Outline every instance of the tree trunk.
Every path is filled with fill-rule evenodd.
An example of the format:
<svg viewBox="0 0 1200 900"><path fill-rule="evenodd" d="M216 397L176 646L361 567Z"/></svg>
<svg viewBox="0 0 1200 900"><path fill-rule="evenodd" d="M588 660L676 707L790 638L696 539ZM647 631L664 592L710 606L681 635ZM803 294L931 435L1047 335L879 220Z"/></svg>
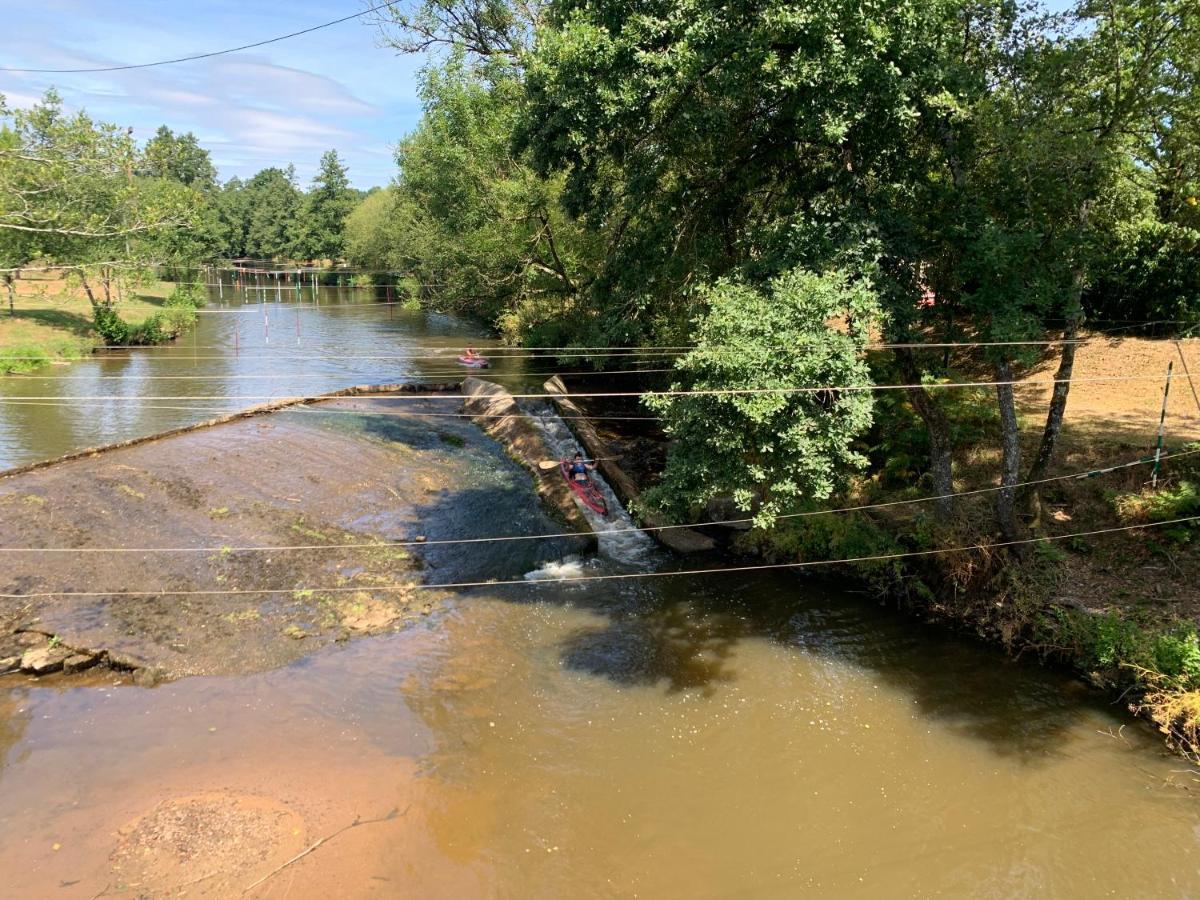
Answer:
<svg viewBox="0 0 1200 900"><path fill-rule="evenodd" d="M1077 347L1076 340L1081 322L1081 314L1077 311L1068 321L1063 333L1063 344L1058 368L1055 375L1055 383L1039 448L1025 480L1034 481L1044 478L1054 454L1064 418Z"/></svg>
<svg viewBox="0 0 1200 900"><path fill-rule="evenodd" d="M946 524L954 514L953 499L949 496L953 491L952 468L952 445L949 422L944 412L927 390L919 385L920 377L914 358L910 350L896 350L903 378L912 386L906 389L914 409L925 424L930 442L930 468L934 495L940 498L934 502L935 517L939 523Z"/></svg>
<svg viewBox="0 0 1200 900"><path fill-rule="evenodd" d="M94 311L100 307L100 305L96 298L86 275L81 275L81 283L87 297Z"/></svg>
<svg viewBox="0 0 1200 900"><path fill-rule="evenodd" d="M7 290L9 305L9 313L10 317L15 317L15 276L11 273L6 273L5 278L5 282Z"/></svg>
<svg viewBox="0 0 1200 900"><path fill-rule="evenodd" d="M1016 517L1016 485L1019 481L1020 465L1020 442L1013 387L1011 383L1013 379L1011 360L1005 358L995 363L996 386L1001 423L1002 445L1001 478L1001 489L997 495L996 514L1001 535L1005 541L1015 541L1021 537Z"/></svg>

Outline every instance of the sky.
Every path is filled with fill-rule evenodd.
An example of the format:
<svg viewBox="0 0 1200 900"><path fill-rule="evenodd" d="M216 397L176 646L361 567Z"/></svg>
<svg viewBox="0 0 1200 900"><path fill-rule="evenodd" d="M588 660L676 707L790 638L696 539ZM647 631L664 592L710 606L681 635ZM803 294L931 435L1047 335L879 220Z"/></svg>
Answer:
<svg viewBox="0 0 1200 900"><path fill-rule="evenodd" d="M381 46L377 29L362 18L257 49L210 59L127 72L49 75L8 72L8 68L75 68L148 62L255 42L351 14L370 4L361 0L0 0L0 22L4 23L0 89L10 107L31 105L52 85L70 109L86 109L94 118L134 128L134 136L144 142L164 123L177 132L193 132L212 155L223 179L248 176L267 166L295 164L300 185L308 186L323 151L335 147L348 167L352 184L363 189L388 183L395 176L394 146L419 121L418 72L424 61Z"/></svg>

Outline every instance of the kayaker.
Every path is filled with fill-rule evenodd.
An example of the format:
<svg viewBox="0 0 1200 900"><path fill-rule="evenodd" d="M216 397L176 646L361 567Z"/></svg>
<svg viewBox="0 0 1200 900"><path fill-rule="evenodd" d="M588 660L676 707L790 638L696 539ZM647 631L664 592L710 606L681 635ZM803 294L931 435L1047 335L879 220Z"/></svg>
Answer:
<svg viewBox="0 0 1200 900"><path fill-rule="evenodd" d="M570 477L574 482L583 484L589 482L588 471L595 469L595 464L585 460L581 452L576 452L572 463L569 468Z"/></svg>
<svg viewBox="0 0 1200 900"><path fill-rule="evenodd" d="M467 348L465 354L464 358L468 360L476 360L481 358L479 354L472 348Z"/></svg>

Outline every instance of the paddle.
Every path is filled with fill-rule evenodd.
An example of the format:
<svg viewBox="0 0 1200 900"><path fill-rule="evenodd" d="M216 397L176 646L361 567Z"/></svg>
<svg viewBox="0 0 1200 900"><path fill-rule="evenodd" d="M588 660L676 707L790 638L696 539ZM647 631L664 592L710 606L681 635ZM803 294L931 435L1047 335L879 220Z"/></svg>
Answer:
<svg viewBox="0 0 1200 900"><path fill-rule="evenodd" d="M539 469L546 471L558 468L561 462L560 460L543 460L538 462ZM619 457L602 457L597 459L587 460L585 462L594 463L600 460L615 459ZM571 460L566 461L571 462Z"/></svg>

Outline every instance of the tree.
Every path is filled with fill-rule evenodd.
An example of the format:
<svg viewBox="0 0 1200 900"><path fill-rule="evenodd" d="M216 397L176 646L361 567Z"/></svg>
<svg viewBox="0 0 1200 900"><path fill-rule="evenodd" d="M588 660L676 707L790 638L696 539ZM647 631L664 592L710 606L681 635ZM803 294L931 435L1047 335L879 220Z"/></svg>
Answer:
<svg viewBox="0 0 1200 900"><path fill-rule="evenodd" d="M260 171L245 184L243 201L246 217L244 252L246 256L265 259L285 258L292 255L298 243L302 197L295 184L294 168L288 165L287 169L272 167Z"/></svg>
<svg viewBox="0 0 1200 900"><path fill-rule="evenodd" d="M372 189L353 209L347 217L344 228L346 261L353 266L374 270L387 270L396 268L394 261L397 256L399 242L403 233L398 220L397 198L394 188Z"/></svg>
<svg viewBox="0 0 1200 900"><path fill-rule="evenodd" d="M866 5L846 0L663 3L635 9L614 0L555 3L524 70L528 102L516 137L541 175L565 174L567 209L607 236L592 290L610 341L685 339L697 284L726 275L756 285L799 265L820 271L832 265L867 271L887 311L885 336L897 343L920 343L933 335L993 342L1040 340L1055 324L1067 323L1056 385L1039 448L1026 480L1040 477L1053 457L1066 405L1084 291L1095 263L1094 209L1148 151L1178 145L1193 84L1181 75L1196 57L1194 0L1087 2L1061 17L997 0L969 4L954 0ZM915 408L929 429L935 494L953 491L950 431L944 410L920 382L946 373L947 356L901 348L896 359ZM996 395L1005 443L996 519L1006 537L1016 535L1015 496L1022 466L1013 391L1002 383ZM990 355L997 382L1009 381L1028 355L997 347ZM918 303L929 289L937 298L932 308Z"/></svg>
<svg viewBox="0 0 1200 900"><path fill-rule="evenodd" d="M356 194L350 187L346 169L334 149L323 153L318 173L304 203L303 221L298 233L299 255L309 258L341 260L345 249L345 221L356 202Z"/></svg>
<svg viewBox="0 0 1200 900"><path fill-rule="evenodd" d="M0 102L0 113L5 118L4 139L0 143L0 234L5 235L4 243L18 258L50 257L75 274L90 299L97 324L114 318L120 283L136 279L161 258L165 244L174 234L193 226L199 205L199 194L186 186L170 180L138 177L142 162L128 130L91 120L84 112L66 115L59 97L52 91L28 110L8 111Z"/></svg>
<svg viewBox="0 0 1200 900"><path fill-rule="evenodd" d="M645 403L663 417L663 426L672 441L662 482L646 498L679 518L721 494L731 494L739 508L747 512L759 505L754 521L762 527L773 523L774 517L803 502L827 498L867 461L852 445L870 426L873 403L870 374L861 353L880 312L876 297L863 281L837 272L822 275L799 269L773 278L764 289L724 278L700 293L703 312L696 321L695 347L678 360L671 391L684 394L648 396ZM846 324L840 329L829 324L835 320Z"/></svg>
<svg viewBox="0 0 1200 900"><path fill-rule="evenodd" d="M159 127L155 135L145 146L141 174L154 177L171 179L203 191L210 191L216 187L217 171L211 160L209 152L200 146L197 138L190 132L178 136L166 125Z"/></svg>
<svg viewBox="0 0 1200 900"><path fill-rule="evenodd" d="M400 144L397 157L401 172L395 187L399 225L405 229L397 264L415 275L438 305L495 322L509 338L562 345L561 327L581 336L591 327L593 315L577 303L589 280L588 262L595 253L595 237L565 215L559 201L562 177L541 179L510 146L520 109L521 86L510 70L490 66L478 69L459 56L426 73L422 87L426 111L418 130Z"/></svg>

